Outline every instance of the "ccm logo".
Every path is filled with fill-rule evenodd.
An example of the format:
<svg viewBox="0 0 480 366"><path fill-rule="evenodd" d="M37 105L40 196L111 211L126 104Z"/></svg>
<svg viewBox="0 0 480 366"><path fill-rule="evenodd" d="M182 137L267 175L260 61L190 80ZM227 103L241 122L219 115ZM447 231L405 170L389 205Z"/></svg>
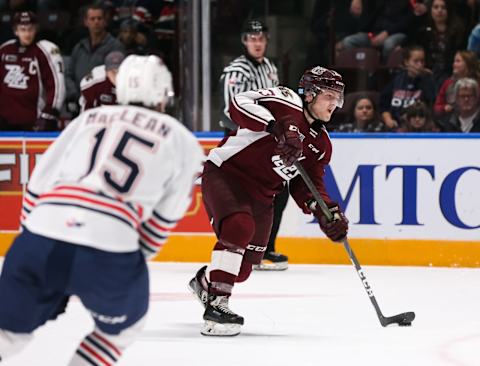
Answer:
<svg viewBox="0 0 480 366"><path fill-rule="evenodd" d="M257 252L264 252L266 249L266 247L253 245L254 244L248 244L247 246L247 250L249 250Z"/></svg>

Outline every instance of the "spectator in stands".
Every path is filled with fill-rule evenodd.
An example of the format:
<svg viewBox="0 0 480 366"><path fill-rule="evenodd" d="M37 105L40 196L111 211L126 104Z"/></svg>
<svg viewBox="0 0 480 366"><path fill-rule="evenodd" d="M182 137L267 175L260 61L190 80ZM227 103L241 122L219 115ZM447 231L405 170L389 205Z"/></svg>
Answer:
<svg viewBox="0 0 480 366"><path fill-rule="evenodd" d="M469 78L462 78L455 82L453 91L454 99L454 108L452 112L444 118L438 121L437 124L442 132L480 132L480 113L479 115L480 105L479 86L476 80Z"/></svg>
<svg viewBox="0 0 480 366"><path fill-rule="evenodd" d="M34 0L0 0L0 11L13 12L32 11L36 9L36 1Z"/></svg>
<svg viewBox="0 0 480 366"><path fill-rule="evenodd" d="M403 67L404 67L385 88L382 92L380 100L380 108L383 120L388 128L395 131L399 126L402 115L408 107L418 100L424 101L429 107L432 106L435 99L435 88L433 79L430 71L425 68L425 53L422 47L418 46L414 46L404 49Z"/></svg>
<svg viewBox="0 0 480 366"><path fill-rule="evenodd" d="M421 27L418 31L411 35L408 44L413 45L420 45L424 48L426 55L426 67L432 71L435 82L436 90L438 90L443 82L452 73L451 68L456 50L465 49L465 30L463 24L455 13L452 4L452 0L433 0L430 5L427 21L427 24Z"/></svg>
<svg viewBox="0 0 480 366"><path fill-rule="evenodd" d="M378 132L385 131L385 125L381 120L375 103L372 98L366 95L359 95L352 104L352 107L348 114L346 122L339 124L335 131L338 132Z"/></svg>
<svg viewBox="0 0 480 366"><path fill-rule="evenodd" d="M124 54L118 51L112 51L106 56L104 65L97 66L88 74L83 78L80 85L81 95L79 103L81 108L81 112L93 108L103 105L112 105L116 104L116 78L119 68L125 57Z"/></svg>
<svg viewBox="0 0 480 366"><path fill-rule="evenodd" d="M468 39L467 48L470 51L474 52L478 55L480 55L480 24L477 24L473 29L469 35Z"/></svg>
<svg viewBox="0 0 480 366"><path fill-rule="evenodd" d="M439 132L439 130L436 126L431 116L430 108L422 101L417 101L407 108L405 112L404 119L402 126L398 130L398 132Z"/></svg>
<svg viewBox="0 0 480 366"><path fill-rule="evenodd" d="M45 40L36 41L37 27L36 16L31 12L15 13L13 20L14 32L17 38L4 43L0 48L0 130L34 130L41 131L56 130L58 126L57 116L65 98L65 84L63 72L63 61L58 48L55 44Z"/></svg>
<svg viewBox="0 0 480 366"><path fill-rule="evenodd" d="M142 55L147 55L147 38L143 34L138 32L137 27L137 22L132 19L126 19L121 23L119 32L118 37L119 41L123 44L126 50L127 55L133 54Z"/></svg>
<svg viewBox="0 0 480 366"><path fill-rule="evenodd" d="M434 107L434 113L436 117L441 117L453 110L453 105L452 101L453 93L453 87L456 80L467 77L480 81L480 67L478 59L474 52L463 50L465 51L458 51L455 55L452 67L452 75L444 81L437 95Z"/></svg>
<svg viewBox="0 0 480 366"><path fill-rule="evenodd" d="M365 2L362 11L361 32L345 37L339 45L339 50L360 47L374 47L382 50L383 59L387 60L388 56L393 49L402 44L410 27L413 23L414 19L413 11L409 0L397 0L395 1L384 0Z"/></svg>
<svg viewBox="0 0 480 366"><path fill-rule="evenodd" d="M328 64L330 59L332 37L334 37L340 50L342 39L349 35L359 32L359 22L362 11L362 0L316 0L313 9L311 19L311 29L314 39L314 45L307 48L307 64L310 66L321 64Z"/></svg>
<svg viewBox="0 0 480 366"><path fill-rule="evenodd" d="M91 5L86 8L86 12L84 18L84 23L89 32L89 36L81 40L73 49L66 75L67 89L67 98L69 101L78 100L80 93L80 83L83 77L88 73L96 66L103 64L105 57L109 52L118 51L125 53L124 47L119 41L106 31L105 13L103 7L99 5Z"/></svg>
<svg viewBox="0 0 480 366"><path fill-rule="evenodd" d="M48 11L52 10L56 10L60 8L61 8L61 1L59 0L37 0L37 10L40 11L44 10Z"/></svg>

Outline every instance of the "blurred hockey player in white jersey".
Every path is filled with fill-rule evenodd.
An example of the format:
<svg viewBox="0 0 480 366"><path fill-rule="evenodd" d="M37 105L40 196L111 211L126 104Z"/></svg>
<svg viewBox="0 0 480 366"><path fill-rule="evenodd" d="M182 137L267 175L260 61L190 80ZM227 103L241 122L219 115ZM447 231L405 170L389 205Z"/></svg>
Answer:
<svg viewBox="0 0 480 366"><path fill-rule="evenodd" d="M121 64L117 79L117 97L120 105L90 109L74 120L44 154L35 168L28 185L21 218L23 230L7 253L0 280L0 363L23 348L31 338L34 330L63 312L71 295L78 296L95 321L95 329L83 339L68 365L114 365L142 329L149 302L148 274L146 260L156 254L166 241L168 233L183 216L190 203L193 184L199 174L204 157L202 149L194 136L174 118L162 113L172 90L171 74L158 57L131 55Z"/></svg>

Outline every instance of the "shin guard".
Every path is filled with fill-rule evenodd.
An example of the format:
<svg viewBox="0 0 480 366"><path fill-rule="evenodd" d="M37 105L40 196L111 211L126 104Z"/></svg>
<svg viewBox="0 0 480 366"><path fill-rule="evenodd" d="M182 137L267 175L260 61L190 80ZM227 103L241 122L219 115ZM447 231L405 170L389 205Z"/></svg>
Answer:
<svg viewBox="0 0 480 366"><path fill-rule="evenodd" d="M254 221L251 215L247 213L241 212L229 216L222 221L221 230L218 241L212 253L211 263L207 270L207 278L210 283L210 292L217 295L230 295L237 276L240 271L246 247L253 237L255 229Z"/></svg>

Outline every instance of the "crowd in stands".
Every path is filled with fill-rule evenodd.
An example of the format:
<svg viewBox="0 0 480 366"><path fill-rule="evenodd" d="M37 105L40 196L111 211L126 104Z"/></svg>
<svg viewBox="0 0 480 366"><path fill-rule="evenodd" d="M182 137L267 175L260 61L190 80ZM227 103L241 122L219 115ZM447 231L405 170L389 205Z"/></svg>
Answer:
<svg viewBox="0 0 480 366"><path fill-rule="evenodd" d="M115 75L119 65L115 60L119 59L118 53L124 56L131 54L157 54L170 67L174 55L167 53L172 47L177 7L175 0L103 0L93 1L27 0L0 0L0 77L2 81L0 88L0 130L52 131L63 128L63 121L70 120L86 107L102 104L112 104L115 100ZM94 90L83 90L94 85Z"/></svg>
<svg viewBox="0 0 480 366"><path fill-rule="evenodd" d="M480 3L475 0L357 0L322 1L318 0L313 15L312 30L317 37L317 44L334 40L335 47L330 58L325 53L321 57L347 76L346 86L352 97L346 96L347 104L329 128L334 131L351 131L378 132L382 131L417 132L480 132L480 102L478 90L480 79L480 24L477 26Z"/></svg>
<svg viewBox="0 0 480 366"><path fill-rule="evenodd" d="M480 80L479 56L480 52L480 0L317 0L312 15L312 31L316 38L317 56L307 62L306 67L316 64L332 67L342 74L346 82L346 103L328 126L331 131L348 132L386 132L401 131L480 132L480 101L478 87ZM26 11L33 12L35 25L36 40L50 40L49 46L39 47L38 55L46 47L53 53L60 53L62 60L50 67L57 83L63 82L66 89L53 93L56 104L61 97L63 102L59 110L52 104L39 108L37 101L30 101L39 111L37 120L10 121L0 109L0 130L41 130L62 129L61 121L73 118L87 105L95 105L112 100L111 93L115 89L114 63L110 63L108 76L105 67L105 57L113 52L128 54L158 54L170 68L174 62L176 52L173 40L178 5L176 0L99 0L93 3L86 0L69 1L51 0L0 0L0 40L4 45L17 36L16 26L12 27L15 14ZM22 85L45 75L40 62L38 72L27 65L9 71L10 88L13 84L15 96L20 95ZM94 100L82 102L82 86L96 84L99 79L106 93L96 95ZM12 54L5 54L3 46L0 50L1 62L15 58ZM30 75L17 72L25 69L34 74ZM42 80L37 80L40 92L43 87ZM21 43L16 52L21 52ZM26 106L27 98L22 103Z"/></svg>

